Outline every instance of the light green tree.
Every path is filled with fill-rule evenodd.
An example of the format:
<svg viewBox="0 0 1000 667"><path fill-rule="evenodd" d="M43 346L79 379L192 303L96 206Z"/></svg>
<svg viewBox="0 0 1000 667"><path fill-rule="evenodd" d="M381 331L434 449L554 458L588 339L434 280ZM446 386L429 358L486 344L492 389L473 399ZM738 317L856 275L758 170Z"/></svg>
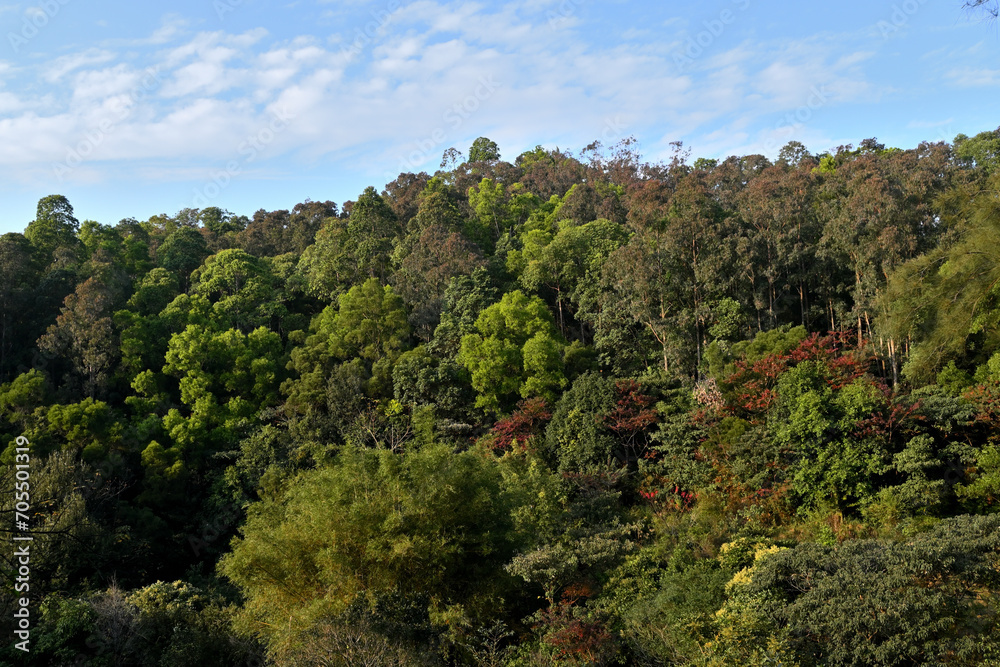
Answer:
<svg viewBox="0 0 1000 667"><path fill-rule="evenodd" d="M516 395L523 397L542 396L552 400L557 390L565 386L566 380L563 370L562 352L566 344L556 329L552 315L542 300L537 297L528 297L518 290L504 295L500 302L489 307L480 314L475 324L477 332L463 337L458 359L471 373L473 387L478 391L476 406L497 410L508 408Z"/></svg>
<svg viewBox="0 0 1000 667"><path fill-rule="evenodd" d="M299 475L279 499L252 504L241 536L220 564L220 571L241 589L247 600L243 621L246 628L264 637L272 650L307 640L308 629L345 613L354 602L394 594L400 599L422 600L434 624L459 632L469 619L494 617L502 610L504 596L511 582L502 569L516 547L511 516L511 495L501 486L501 474L495 460L474 449L456 455L450 447L434 445L403 454L346 447L333 465Z"/></svg>

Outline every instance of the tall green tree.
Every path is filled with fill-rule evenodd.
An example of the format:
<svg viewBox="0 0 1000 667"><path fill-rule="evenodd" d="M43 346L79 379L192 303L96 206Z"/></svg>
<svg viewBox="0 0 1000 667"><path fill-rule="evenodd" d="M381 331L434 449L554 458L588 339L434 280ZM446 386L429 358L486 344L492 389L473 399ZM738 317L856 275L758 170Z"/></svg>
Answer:
<svg viewBox="0 0 1000 667"><path fill-rule="evenodd" d="M67 198L61 195L50 195L39 200L37 207L36 217L25 229L25 237L39 250L47 265L56 249L61 247L68 248L77 245L76 233L79 229L79 222L74 215L74 210Z"/></svg>
<svg viewBox="0 0 1000 667"><path fill-rule="evenodd" d="M119 355L112 318L118 296L114 288L95 278L89 278L78 286L74 293L67 296L61 313L56 321L38 341L40 349L56 355L63 355L69 360L82 385L83 392L92 399L106 388L109 376Z"/></svg>
<svg viewBox="0 0 1000 667"><path fill-rule="evenodd" d="M554 235L545 230L530 230L522 236L523 249L508 252L507 267L518 275L520 283L528 290L537 291L544 287L554 292L559 326L563 336L567 336L567 319L573 314L563 312L584 302L593 301L599 283L601 268L609 255L627 242L629 233L622 226L605 219L599 219L582 225L564 224Z"/></svg>
<svg viewBox="0 0 1000 667"><path fill-rule="evenodd" d="M374 277L362 285L356 286L338 298L338 307L329 306L313 319L307 332L297 332L294 337L302 342L292 351L288 368L297 374L282 387L288 399L286 407L289 411L304 414L325 405L329 378L339 364L356 359L368 373L376 376L371 388L375 394L380 390L388 391L391 386L390 375L393 363L405 347L410 330L403 302L390 286L382 286Z"/></svg>
<svg viewBox="0 0 1000 667"><path fill-rule="evenodd" d="M221 328L237 328L247 333L260 326L270 326L275 328L287 311L282 302L282 294L268 262L237 249L229 249L207 258L202 266L191 274L191 293L205 297L211 302L214 315Z"/></svg>
<svg viewBox="0 0 1000 667"><path fill-rule="evenodd" d="M492 162L500 160L500 154L498 145L493 141L485 137L479 137L473 143L469 150L469 162Z"/></svg>
<svg viewBox="0 0 1000 667"><path fill-rule="evenodd" d="M0 237L0 380L8 380L16 367L28 357L30 346L24 343L38 338L39 330L36 290L42 274L30 241L21 234L9 233Z"/></svg>
<svg viewBox="0 0 1000 667"><path fill-rule="evenodd" d="M369 186L353 205L347 225L347 232L356 262L358 279L377 278L382 284L386 283L390 273L390 259L393 247L401 232L401 227L392 209L373 187Z"/></svg>
<svg viewBox="0 0 1000 667"><path fill-rule="evenodd" d="M540 298L527 296L518 290L504 295L500 302L486 308L477 319L475 325L477 332L462 337L458 360L471 373L472 383L478 393L477 406L497 410L510 407L515 396L528 397L541 396L552 400L556 391L566 385L563 364L564 339L559 335L550 311Z"/></svg>
<svg viewBox="0 0 1000 667"><path fill-rule="evenodd" d="M955 227L937 248L902 265L892 274L883 303L886 311L884 333L898 341L912 340L909 358L904 367L904 373L918 383L929 383L950 360L972 369L986 362L1000 346L1000 307L997 300L997 286L1000 282L1000 257L996 256L1000 239L1000 210L994 198L985 193L964 197L950 217ZM989 182L995 185L999 178L994 175Z"/></svg>
<svg viewBox="0 0 1000 667"><path fill-rule="evenodd" d="M439 225L432 225L423 230L407 254L400 262L400 267L393 277L393 282L400 295L410 307L412 313L410 318L418 333L425 340L429 339L438 322L443 304L444 293L450 280L455 276L471 274L476 267L482 264L482 258L478 248L458 233Z"/></svg>
<svg viewBox="0 0 1000 667"><path fill-rule="evenodd" d="M188 287L191 273L202 264L205 258L211 254L204 236L198 230L188 227L181 227L170 234L156 250L157 265L173 273L177 276L179 283L184 291Z"/></svg>

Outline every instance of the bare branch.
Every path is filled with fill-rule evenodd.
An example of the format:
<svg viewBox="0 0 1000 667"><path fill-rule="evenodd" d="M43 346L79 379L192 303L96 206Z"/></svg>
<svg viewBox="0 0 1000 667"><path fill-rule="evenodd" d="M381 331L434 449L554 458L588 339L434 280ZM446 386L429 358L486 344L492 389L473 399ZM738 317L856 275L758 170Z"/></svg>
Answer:
<svg viewBox="0 0 1000 667"><path fill-rule="evenodd" d="M964 4L964 8L972 10L977 10L985 13L994 18L1000 17L1000 0L969 0Z"/></svg>

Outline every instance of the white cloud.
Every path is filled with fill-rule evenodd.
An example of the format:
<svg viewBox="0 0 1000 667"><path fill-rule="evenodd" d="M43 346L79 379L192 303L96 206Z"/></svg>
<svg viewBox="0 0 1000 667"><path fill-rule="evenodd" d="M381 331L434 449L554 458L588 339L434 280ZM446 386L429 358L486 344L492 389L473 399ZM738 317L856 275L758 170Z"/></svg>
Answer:
<svg viewBox="0 0 1000 667"><path fill-rule="evenodd" d="M91 70L80 72L73 78L73 107L79 109L88 104L100 103L101 101L122 96L136 87L143 76L142 72L137 71L127 64L119 64L113 67L99 70Z"/></svg>
<svg viewBox="0 0 1000 667"><path fill-rule="evenodd" d="M43 78L50 83L56 83L65 75L81 68L99 64L103 64L112 60L117 56L112 52L104 49L92 48L85 51L57 58L44 68Z"/></svg>
<svg viewBox="0 0 1000 667"><path fill-rule="evenodd" d="M546 140L576 147L598 138L610 143L629 133L642 134L653 150L667 154L668 142L714 129L699 142L708 149L763 143L782 114L806 103L813 86L826 85L834 104L870 93L862 68L870 54L849 50L832 37L752 46L748 42L701 57L688 72L678 73L664 40L636 32L633 43L607 46L588 41L573 30L554 29L547 16L564 3L490 5L418 0L395 11L352 63L340 46L308 36L273 41L263 28L234 33L221 30L188 34L185 19L169 18L148 38L138 58L108 67L118 56L110 50L93 49L54 60L40 68L51 82L62 81L72 72L72 86L47 92L55 96L50 117L31 112L44 96L28 99L0 95L0 113L21 114L0 127L0 138L17 143L18 149L0 156L1 163L55 161L110 117L115 126L87 162L89 179L98 165L125 160L160 166L133 172L165 178L189 178L190 161L224 160L278 111L295 117L267 149L268 157L292 153L311 161L352 154L363 164L435 168L444 149L482 135L526 148ZM144 64L159 66L159 81L138 100L129 96L142 79ZM573 2L569 16L576 18L584 9ZM26 139L41 132L47 139Z"/></svg>
<svg viewBox="0 0 1000 667"><path fill-rule="evenodd" d="M1000 84L1000 69L976 68L958 68L950 70L946 75L946 78L956 85L962 87L976 87L995 86Z"/></svg>
<svg viewBox="0 0 1000 667"><path fill-rule="evenodd" d="M154 45L166 44L182 33L188 25L188 21L179 16L169 15L163 19L163 24L151 35L142 42L144 43Z"/></svg>
<svg viewBox="0 0 1000 667"><path fill-rule="evenodd" d="M13 112L21 110L24 106L24 104L17 95L9 92L0 91L0 114Z"/></svg>
<svg viewBox="0 0 1000 667"><path fill-rule="evenodd" d="M932 129L944 126L950 126L954 121L953 117L945 120L937 121L911 120L907 125L908 128L919 129Z"/></svg>

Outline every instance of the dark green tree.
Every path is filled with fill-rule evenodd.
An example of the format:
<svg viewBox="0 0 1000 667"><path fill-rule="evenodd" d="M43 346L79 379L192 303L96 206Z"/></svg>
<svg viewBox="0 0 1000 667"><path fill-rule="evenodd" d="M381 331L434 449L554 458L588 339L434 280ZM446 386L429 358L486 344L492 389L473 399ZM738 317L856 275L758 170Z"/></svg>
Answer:
<svg viewBox="0 0 1000 667"><path fill-rule="evenodd" d="M79 229L79 222L74 216L74 210L67 198L61 195L50 195L39 200L35 220L30 223L25 230L25 237L39 250L47 265L57 248L73 248L77 243L76 234Z"/></svg>
<svg viewBox="0 0 1000 667"><path fill-rule="evenodd" d="M479 137L473 143L469 150L468 162L494 162L500 160L500 154L498 145L490 139L483 137Z"/></svg>

